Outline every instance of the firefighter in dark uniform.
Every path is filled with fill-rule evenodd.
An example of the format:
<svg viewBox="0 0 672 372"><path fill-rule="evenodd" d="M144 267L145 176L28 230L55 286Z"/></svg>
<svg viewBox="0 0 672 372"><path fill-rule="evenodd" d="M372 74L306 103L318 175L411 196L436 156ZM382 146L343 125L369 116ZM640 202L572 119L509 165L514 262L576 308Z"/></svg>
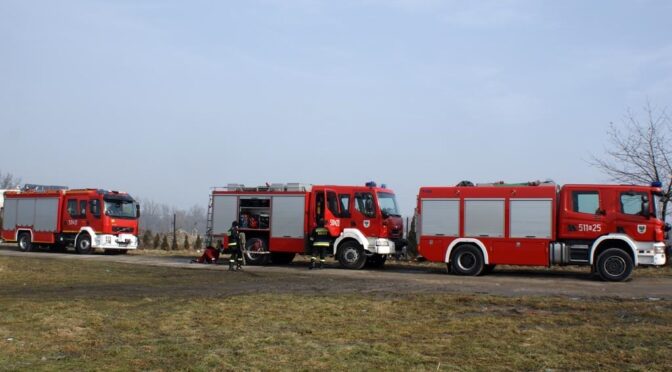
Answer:
<svg viewBox="0 0 672 372"><path fill-rule="evenodd" d="M314 269L315 267L319 267L321 270L324 266L325 258L325 254L326 250L330 247L331 243L331 238L328 230L324 226L324 221L321 217L318 221L317 227L313 230L310 238L311 242L310 249L311 247L311 259L309 269ZM317 265L317 259L316 255L319 255L319 266L315 266Z"/></svg>
<svg viewBox="0 0 672 372"><path fill-rule="evenodd" d="M231 227L227 232L228 240L228 249L230 250L231 254L229 261L229 270L232 271L234 270L234 264L236 269L241 269L243 260L242 254L242 250L239 244L239 237L238 222L233 220Z"/></svg>

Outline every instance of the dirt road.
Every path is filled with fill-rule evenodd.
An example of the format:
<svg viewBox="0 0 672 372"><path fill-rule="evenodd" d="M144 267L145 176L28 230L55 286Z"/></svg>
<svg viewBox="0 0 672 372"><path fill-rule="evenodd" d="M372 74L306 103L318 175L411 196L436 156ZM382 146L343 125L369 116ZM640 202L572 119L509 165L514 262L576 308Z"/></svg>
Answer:
<svg viewBox="0 0 672 372"><path fill-rule="evenodd" d="M26 253L18 251L15 247L0 246L0 257L20 257L41 260L70 260L107 262L168 268L179 270L205 270L211 273L219 272L226 278L236 274L235 286L226 290L235 293L265 293L288 292L311 293L346 293L350 292L387 294L394 293L428 293L437 292L478 293L508 296L558 296L582 298L604 297L631 299L672 299L672 275L663 275L651 277L636 274L633 280L622 283L607 283L592 279L587 271L542 270L498 268L491 274L478 277L463 277L447 275L441 265L421 265L410 263L388 263L384 269L354 271L341 269L332 261L327 269L310 271L302 257L289 266L247 266L243 272L228 272L226 266L191 264L188 257L131 255L113 256L100 254L82 255L67 253L34 252Z"/></svg>

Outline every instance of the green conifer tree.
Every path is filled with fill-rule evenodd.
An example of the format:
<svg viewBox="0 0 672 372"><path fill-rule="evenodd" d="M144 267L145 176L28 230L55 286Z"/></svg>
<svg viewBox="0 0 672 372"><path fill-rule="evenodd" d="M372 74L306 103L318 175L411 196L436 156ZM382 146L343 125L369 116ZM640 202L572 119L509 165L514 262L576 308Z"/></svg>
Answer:
<svg viewBox="0 0 672 372"><path fill-rule="evenodd" d="M163 235L163 237L161 243L161 249L164 250L169 250L169 246L170 247L168 242L167 235Z"/></svg>
<svg viewBox="0 0 672 372"><path fill-rule="evenodd" d="M177 240L177 236L176 236L171 239L170 250L174 250L173 251L178 249Z"/></svg>
<svg viewBox="0 0 672 372"><path fill-rule="evenodd" d="M194 244L194 249L199 250L202 248L202 243L203 245L200 235L197 235L197 237Z"/></svg>
<svg viewBox="0 0 672 372"><path fill-rule="evenodd" d="M150 247L151 247L153 237L153 233L149 230L145 230L142 236L141 243L142 243L142 247L140 248L146 249Z"/></svg>
<svg viewBox="0 0 672 372"><path fill-rule="evenodd" d="M190 249L190 245L188 237L189 236L185 234L183 245L182 249L188 250Z"/></svg>
<svg viewBox="0 0 672 372"><path fill-rule="evenodd" d="M157 232L154 237L153 240L152 246L154 249L158 249L160 247L161 241L161 237L159 233Z"/></svg>

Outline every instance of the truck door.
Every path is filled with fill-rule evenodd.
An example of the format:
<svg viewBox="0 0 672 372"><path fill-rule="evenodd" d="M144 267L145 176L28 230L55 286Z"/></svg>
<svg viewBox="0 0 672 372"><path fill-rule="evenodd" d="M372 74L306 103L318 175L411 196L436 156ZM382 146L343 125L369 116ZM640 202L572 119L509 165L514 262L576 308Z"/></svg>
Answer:
<svg viewBox="0 0 672 372"><path fill-rule="evenodd" d="M604 234L608 233L606 221L609 213L614 213L605 209L606 196L606 191L593 188L572 188L562 190L563 194L562 196L563 204L562 211L563 215L559 218L559 237L568 240L593 240Z"/></svg>
<svg viewBox="0 0 672 372"><path fill-rule="evenodd" d="M655 226L652 219L650 218L652 201L648 192L623 191L616 194L618 209L614 215L612 220L613 226L613 231L617 233L624 233L638 241L651 241L655 240Z"/></svg>
<svg viewBox="0 0 672 372"><path fill-rule="evenodd" d="M86 201L77 199L78 198L68 198L66 204L66 214L64 220L64 226L63 228L64 232L75 233L79 232L80 228L86 225Z"/></svg>
<svg viewBox="0 0 672 372"><path fill-rule="evenodd" d="M339 236L342 228L341 226L340 212L337 194L334 190L324 189L318 189L313 191L312 202L313 200L312 207L311 230L316 226L319 219L323 219L325 222L325 226L333 237Z"/></svg>
<svg viewBox="0 0 672 372"><path fill-rule="evenodd" d="M99 232L103 232L103 225L101 217L101 203L100 199L96 198L90 198L88 202L89 206L88 210L89 214L89 224L93 230Z"/></svg>
<svg viewBox="0 0 672 372"><path fill-rule="evenodd" d="M353 198L350 192L339 192L338 197L338 203L340 211L340 217L341 229L353 227L351 207Z"/></svg>
<svg viewBox="0 0 672 372"><path fill-rule="evenodd" d="M376 206L375 200L372 192L364 191L366 192L356 192L354 195L353 211L351 211L352 216L351 223L352 226L358 229L366 236L378 236L380 228L379 220L377 219Z"/></svg>
<svg viewBox="0 0 672 372"><path fill-rule="evenodd" d="M325 189L326 195L326 204L327 208L325 210L325 227L330 231L331 236L335 237L339 236L342 230L341 221L341 215L338 197L336 192L333 190Z"/></svg>

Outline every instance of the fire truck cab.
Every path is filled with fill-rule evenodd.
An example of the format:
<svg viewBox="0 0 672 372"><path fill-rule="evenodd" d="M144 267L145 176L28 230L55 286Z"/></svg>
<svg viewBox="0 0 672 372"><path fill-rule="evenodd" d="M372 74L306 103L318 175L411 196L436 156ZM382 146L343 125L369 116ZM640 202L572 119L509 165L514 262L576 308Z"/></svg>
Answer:
<svg viewBox="0 0 672 372"><path fill-rule="evenodd" d="M496 184L447 187L424 187L420 189L416 211L420 253L429 260L446 263L451 272L462 275L477 275L492 270L495 265L529 265L540 266L563 265L588 265L605 280L620 281L627 279L636 265L663 265L665 261L665 233L669 228L656 213L662 194L659 186L601 185L566 185L561 188L555 184L535 183L510 185Z"/></svg>
<svg viewBox="0 0 672 372"><path fill-rule="evenodd" d="M54 251L64 251L68 245L74 246L78 254L86 254L97 248L123 253L130 249L136 249L138 245L138 228L139 206L131 196L122 192L97 189L79 189L69 190L65 187L26 185L21 191L5 191L4 198L3 222L1 236L5 241L16 242L21 250L29 251L36 245L48 246Z"/></svg>
<svg viewBox="0 0 672 372"><path fill-rule="evenodd" d="M365 266L383 266L388 255L393 254L403 246L403 223L399 214L393 190L370 183L362 186L307 185L291 183L251 187L232 183L224 188L215 188L212 193L208 217L208 235L211 241L227 244L227 233L233 221L239 221L239 230L246 235L246 258L248 263L257 264L273 263L284 264L291 262L296 254L303 254L308 251L310 234L321 219L325 221L325 225L333 239L330 251L346 269L360 269Z"/></svg>

